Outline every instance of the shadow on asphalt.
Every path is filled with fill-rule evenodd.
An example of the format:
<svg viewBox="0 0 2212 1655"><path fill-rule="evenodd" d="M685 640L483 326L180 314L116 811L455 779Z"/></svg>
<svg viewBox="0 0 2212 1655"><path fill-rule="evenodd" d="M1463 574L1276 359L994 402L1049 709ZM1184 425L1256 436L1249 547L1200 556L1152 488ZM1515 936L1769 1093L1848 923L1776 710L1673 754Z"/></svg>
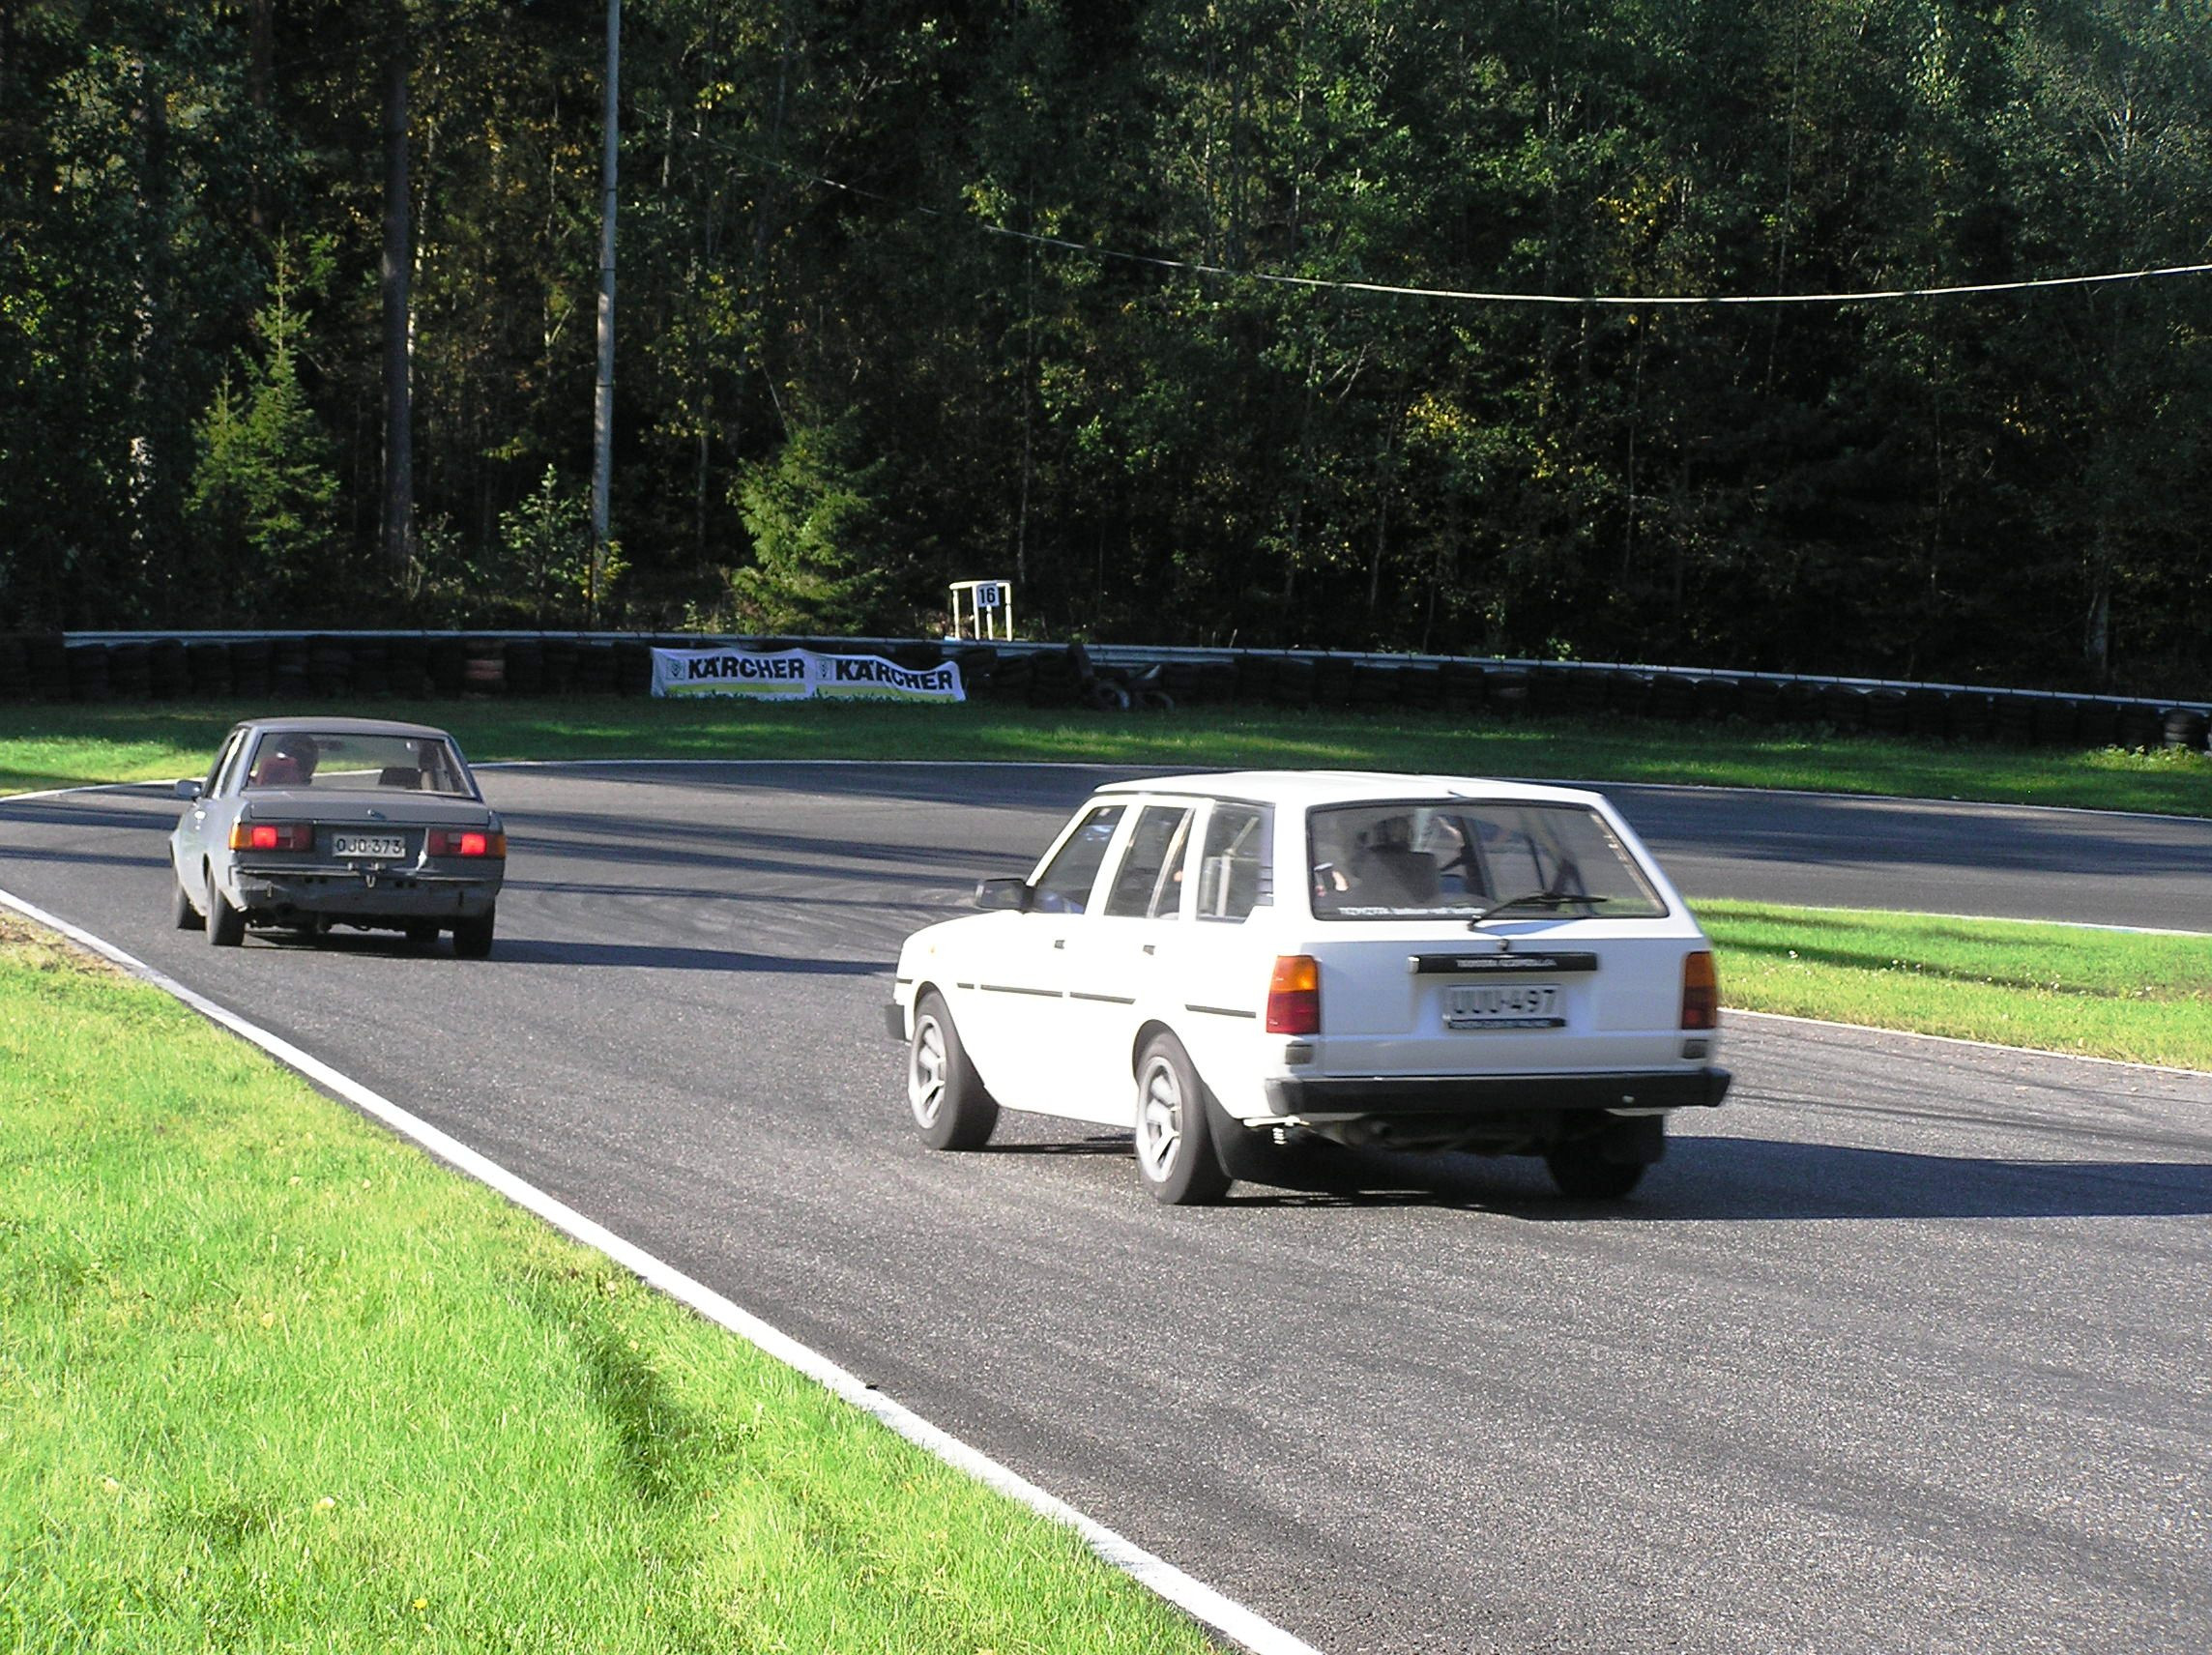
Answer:
<svg viewBox="0 0 2212 1655"><path fill-rule="evenodd" d="M538 964L581 967L624 967L728 973L756 973L786 975L889 976L892 967L887 962L825 960L694 947L502 939L496 942L488 964Z"/></svg>
<svg viewBox="0 0 2212 1655"><path fill-rule="evenodd" d="M497 938L489 958L471 964L474 970L492 970L504 965L556 965L592 968L620 967L705 972L859 977L890 975L888 962L826 960L696 947ZM396 933L337 931L310 939L283 931L256 929L248 933L252 941L284 949L326 953L438 957L448 952L446 944L419 948Z"/></svg>
<svg viewBox="0 0 2212 1655"><path fill-rule="evenodd" d="M1936 1155L1757 1139L1686 1137L1672 1140L1667 1158L1625 1202L1572 1201L1533 1185L1542 1176L1533 1160L1493 1161L1463 1155L1413 1156L1345 1150L1316 1154L1279 1183L1237 1182L1229 1198L1235 1205L1448 1206L1497 1212L1534 1221L1636 1222L2102 1218L2212 1216L2212 1163L2014 1160Z"/></svg>

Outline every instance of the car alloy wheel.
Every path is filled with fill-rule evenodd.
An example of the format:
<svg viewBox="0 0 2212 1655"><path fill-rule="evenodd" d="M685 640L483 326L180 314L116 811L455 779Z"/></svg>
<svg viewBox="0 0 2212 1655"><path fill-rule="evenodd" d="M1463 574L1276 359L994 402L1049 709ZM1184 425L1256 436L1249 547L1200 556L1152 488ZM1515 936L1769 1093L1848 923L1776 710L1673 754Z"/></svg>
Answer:
<svg viewBox="0 0 2212 1655"><path fill-rule="evenodd" d="M934 1127L944 1108L946 1096L946 1042L944 1027L933 1017L919 1016L917 1021L910 1052L908 1086L909 1102L917 1125L925 1134Z"/></svg>
<svg viewBox="0 0 2212 1655"><path fill-rule="evenodd" d="M205 893L206 901L205 935L208 943L215 947L236 947L242 944L246 928L244 914L229 903L217 882L210 867L205 872Z"/></svg>
<svg viewBox="0 0 2212 1655"><path fill-rule="evenodd" d="M1166 1205L1205 1205L1220 1200L1230 1181L1215 1154L1203 1087L1179 1041L1163 1033L1149 1044L1139 1063L1135 1150L1141 1176L1152 1197Z"/></svg>
<svg viewBox="0 0 2212 1655"><path fill-rule="evenodd" d="M965 1150L982 1147L995 1128L999 1108L973 1066L943 999L934 991L926 991L916 1001L908 1067L908 1100L920 1139L932 1150Z"/></svg>

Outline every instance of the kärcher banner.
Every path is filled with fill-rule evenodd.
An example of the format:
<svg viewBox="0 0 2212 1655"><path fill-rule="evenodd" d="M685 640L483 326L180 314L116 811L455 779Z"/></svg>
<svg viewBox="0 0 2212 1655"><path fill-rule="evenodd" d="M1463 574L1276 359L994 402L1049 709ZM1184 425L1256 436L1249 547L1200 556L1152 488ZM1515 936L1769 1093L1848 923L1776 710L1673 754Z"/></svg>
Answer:
<svg viewBox="0 0 2212 1655"><path fill-rule="evenodd" d="M926 668L908 668L874 655L833 655L799 649L771 652L654 649L652 695L659 697L740 696L761 699L840 698L959 702L965 699L959 667L950 661Z"/></svg>

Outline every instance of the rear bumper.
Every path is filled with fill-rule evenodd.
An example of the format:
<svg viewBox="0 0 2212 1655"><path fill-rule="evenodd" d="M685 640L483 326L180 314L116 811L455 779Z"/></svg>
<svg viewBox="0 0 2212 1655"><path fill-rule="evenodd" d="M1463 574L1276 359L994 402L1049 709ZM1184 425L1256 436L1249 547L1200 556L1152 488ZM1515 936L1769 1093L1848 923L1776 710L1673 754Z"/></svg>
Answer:
<svg viewBox="0 0 2212 1655"><path fill-rule="evenodd" d="M1493 1115L1517 1117L1580 1110L1645 1110L1719 1106L1733 1078L1727 1069L1709 1066L1687 1070L1511 1076L1379 1077L1292 1077L1266 1081L1266 1093L1271 1113L1284 1118L1442 1116L1475 1118Z"/></svg>
<svg viewBox="0 0 2212 1655"><path fill-rule="evenodd" d="M297 916L343 919L433 919L479 918L493 911L505 871L490 877L464 877L416 870L381 870L373 877L344 867L276 873L242 868L233 872L231 899L251 918L284 920Z"/></svg>

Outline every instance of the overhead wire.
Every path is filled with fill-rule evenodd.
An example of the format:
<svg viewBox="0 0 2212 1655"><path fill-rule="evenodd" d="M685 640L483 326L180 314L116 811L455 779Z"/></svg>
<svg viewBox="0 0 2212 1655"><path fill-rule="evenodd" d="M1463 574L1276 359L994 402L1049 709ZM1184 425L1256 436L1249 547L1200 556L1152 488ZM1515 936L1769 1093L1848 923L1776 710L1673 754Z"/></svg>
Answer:
<svg viewBox="0 0 2212 1655"><path fill-rule="evenodd" d="M2212 261L2083 275L1985 282L1795 294L1708 295L1577 295L1426 287L1279 274L1134 252L988 223L975 223L982 233L1103 259L1217 277L1320 290L1467 303L1621 308L1837 305L1999 294L2212 275ZM924 217L949 218L956 215L820 175L777 160L763 162L803 182L868 198ZM731 153L743 153L710 141Z"/></svg>

